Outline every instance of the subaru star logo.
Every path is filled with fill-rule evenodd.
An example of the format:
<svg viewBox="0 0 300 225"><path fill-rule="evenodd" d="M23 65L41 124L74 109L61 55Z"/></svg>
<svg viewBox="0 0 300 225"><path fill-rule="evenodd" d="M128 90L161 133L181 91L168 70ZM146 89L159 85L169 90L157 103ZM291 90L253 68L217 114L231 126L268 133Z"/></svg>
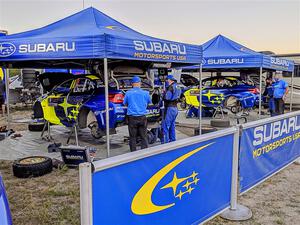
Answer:
<svg viewBox="0 0 300 225"><path fill-rule="evenodd" d="M2 42L4 43L0 43L0 57L7 57L13 54L16 50L16 48L14 44L6 42Z"/></svg>

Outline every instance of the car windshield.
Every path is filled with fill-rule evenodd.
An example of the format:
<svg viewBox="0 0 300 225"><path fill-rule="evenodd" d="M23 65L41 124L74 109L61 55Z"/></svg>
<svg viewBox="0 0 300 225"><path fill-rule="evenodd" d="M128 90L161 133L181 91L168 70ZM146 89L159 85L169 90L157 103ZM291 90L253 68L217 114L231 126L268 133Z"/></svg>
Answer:
<svg viewBox="0 0 300 225"><path fill-rule="evenodd" d="M123 90L127 90L132 88L131 79L133 78L118 78L117 80L119 88L119 89ZM147 79L141 79L141 88L144 89L152 89L152 86L151 81L150 81ZM117 88L117 82L116 84L115 80L111 79L109 82L109 86L113 88Z"/></svg>
<svg viewBox="0 0 300 225"><path fill-rule="evenodd" d="M203 85L205 87L225 88L228 88L233 87L237 85L241 85L245 83L244 82L234 77L220 77L216 78L211 78L203 80L202 86Z"/></svg>

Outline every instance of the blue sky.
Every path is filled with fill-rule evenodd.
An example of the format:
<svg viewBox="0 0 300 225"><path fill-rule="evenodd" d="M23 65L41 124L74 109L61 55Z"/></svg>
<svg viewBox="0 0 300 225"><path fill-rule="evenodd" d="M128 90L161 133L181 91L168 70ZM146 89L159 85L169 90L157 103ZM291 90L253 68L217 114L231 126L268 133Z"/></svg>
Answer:
<svg viewBox="0 0 300 225"><path fill-rule="evenodd" d="M111 0L107 1L97 0L84 0L85 7L93 6L130 27L142 33L161 38L177 41L198 44L205 42L218 34L222 34L255 50L269 50L279 53L293 53L300 52L300 0L264 0L260 1L256 0L249 1L249 0L230 1L226 0L198 1L144 0L126 1L128 0ZM12 33L20 32L40 27L77 12L83 8L83 0L0 0L0 29L5 29Z"/></svg>

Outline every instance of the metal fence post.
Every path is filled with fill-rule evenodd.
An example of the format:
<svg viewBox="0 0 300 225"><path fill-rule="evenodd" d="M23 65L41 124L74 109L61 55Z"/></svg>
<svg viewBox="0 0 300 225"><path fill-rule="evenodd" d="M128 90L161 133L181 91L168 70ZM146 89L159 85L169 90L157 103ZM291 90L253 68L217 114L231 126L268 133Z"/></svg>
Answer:
<svg viewBox="0 0 300 225"><path fill-rule="evenodd" d="M90 163L81 163L79 167L80 188L80 209L81 221L81 225L92 225L92 179L91 174L92 172Z"/></svg>
<svg viewBox="0 0 300 225"><path fill-rule="evenodd" d="M238 191L238 177L239 157L239 137L240 129L237 125L236 127L236 131L234 134L233 151L232 170L231 191L231 195L230 208L222 213L221 216L222 218L235 221L241 221L250 219L252 217L252 213L250 209L244 206L237 203Z"/></svg>
<svg viewBox="0 0 300 225"><path fill-rule="evenodd" d="M104 74L105 92L105 109L106 127L106 141L107 153L107 157L110 157L110 133L109 120L110 122L109 115L109 98L108 79L108 65L107 58L104 58Z"/></svg>
<svg viewBox="0 0 300 225"><path fill-rule="evenodd" d="M199 119L198 123L199 121L199 135L203 134L202 133L202 62L200 63L199 74L199 106L198 108L199 112L198 113Z"/></svg>
<svg viewBox="0 0 300 225"><path fill-rule="evenodd" d="M259 92L260 90L259 97L259 118L261 118L262 104L262 77L263 71L262 67L260 67L260 71L259 82Z"/></svg>

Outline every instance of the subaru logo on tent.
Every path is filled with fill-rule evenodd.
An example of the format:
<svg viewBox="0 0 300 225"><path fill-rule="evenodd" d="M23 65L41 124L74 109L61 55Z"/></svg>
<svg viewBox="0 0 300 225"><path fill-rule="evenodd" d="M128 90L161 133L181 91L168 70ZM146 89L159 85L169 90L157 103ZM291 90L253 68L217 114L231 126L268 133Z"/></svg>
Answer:
<svg viewBox="0 0 300 225"><path fill-rule="evenodd" d="M4 43L0 43L0 57L7 57L13 54L14 54L14 53L16 50L16 48L14 44L7 42L2 42Z"/></svg>

